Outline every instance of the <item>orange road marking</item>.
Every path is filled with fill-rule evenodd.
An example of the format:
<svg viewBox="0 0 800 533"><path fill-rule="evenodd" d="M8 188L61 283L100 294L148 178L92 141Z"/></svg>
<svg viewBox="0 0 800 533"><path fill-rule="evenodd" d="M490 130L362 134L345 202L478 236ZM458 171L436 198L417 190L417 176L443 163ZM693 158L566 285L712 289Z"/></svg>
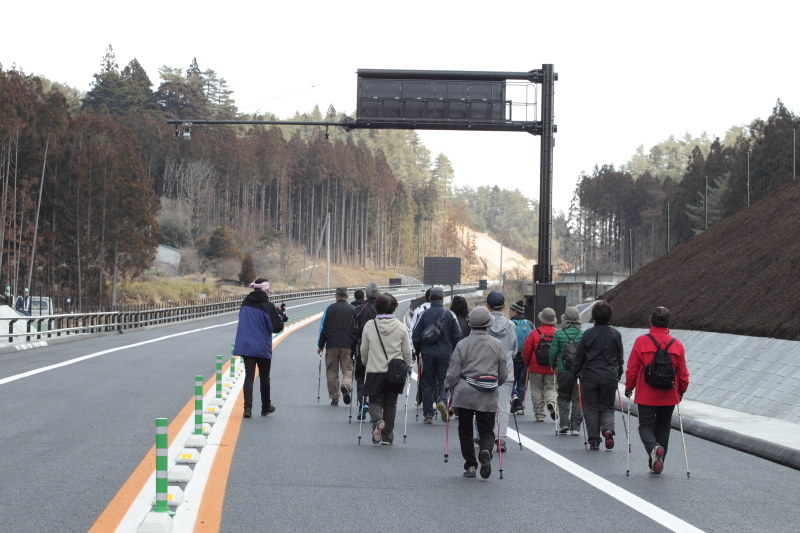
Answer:
<svg viewBox="0 0 800 533"><path fill-rule="evenodd" d="M219 531L228 475L241 423L242 416L231 415L221 441L217 455L211 469L196 522L195 531L212 533ZM155 469L155 445L154 445L98 518L88 533L105 533L116 530L132 504ZM168 430L168 446L171 446L181 428L194 411L195 398L193 394L191 399L176 416L170 424ZM216 384L216 374L204 384L203 391L204 397ZM297 329L288 332L273 343L275 349L283 339ZM223 366L223 376L230 368L230 359ZM238 402L241 392L241 387L234 401L234 405Z"/></svg>

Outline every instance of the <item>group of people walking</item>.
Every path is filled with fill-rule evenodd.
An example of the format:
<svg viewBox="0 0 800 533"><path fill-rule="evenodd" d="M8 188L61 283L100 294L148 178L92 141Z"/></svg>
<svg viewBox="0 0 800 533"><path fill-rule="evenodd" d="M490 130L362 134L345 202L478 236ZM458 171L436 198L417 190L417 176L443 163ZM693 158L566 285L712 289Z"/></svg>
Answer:
<svg viewBox="0 0 800 533"><path fill-rule="evenodd" d="M652 310L650 332L636 339L625 369L620 332L610 326L613 309L609 302L599 301L592 306L593 327L583 330L578 309L569 306L561 317L559 330L555 311L547 307L538 314L539 328L525 318L523 300L512 303L505 317L505 296L496 290L489 293L484 304L469 310L464 297L454 297L449 310L444 306L444 290L436 286L426 291L424 303L415 309L407 327L394 316L398 303L393 294L381 293L376 283L369 283L363 291L357 290L351 306L347 288L336 288L336 301L325 310L320 325L317 349L321 359L325 352L326 382L331 405L351 404L355 380L358 421L370 416L373 444L392 445L398 398L415 361L419 377L424 424L432 424L436 413L445 424L455 415L466 477L490 477L493 451L505 452L509 416L524 415L528 389L535 422L543 422L548 416L557 423L557 434L579 436L583 423L590 450L613 449L615 434L615 397L620 399L618 384L625 373L625 395L638 405L640 437L646 450L651 474L661 474L668 448L672 413L690 383L683 344L669 335L669 311L662 306ZM269 399L269 360L271 356L271 334L282 330L284 317L268 300L268 282L258 279L242 305L234 354L245 356L245 417L251 416L254 367L261 372L262 416L275 410ZM254 338L263 333L267 341Z"/></svg>

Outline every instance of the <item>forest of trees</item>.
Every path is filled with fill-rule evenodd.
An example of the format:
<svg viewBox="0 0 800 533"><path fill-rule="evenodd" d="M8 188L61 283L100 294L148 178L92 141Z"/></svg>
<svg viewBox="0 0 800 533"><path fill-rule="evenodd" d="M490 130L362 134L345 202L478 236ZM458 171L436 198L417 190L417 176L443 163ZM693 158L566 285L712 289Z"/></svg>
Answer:
<svg viewBox="0 0 800 533"><path fill-rule="evenodd" d="M228 83L213 70L202 71L194 59L187 70L165 66L159 69L160 84L156 89L136 58L120 70L110 45L87 94L17 69L0 70L0 172L3 193L1 205L4 223L0 229L0 277L17 295L23 286L32 286L35 293L71 295L77 305L115 304L117 282L138 277L152 261L158 242L184 250L182 265L187 273L214 271L221 277L236 277L247 254L261 275L279 274L290 282L303 283L302 266L316 253L326 218L330 216L331 261L362 267L383 268L406 265L419 268L425 255L469 255L462 242L464 225L502 236L508 245L535 254L535 234L509 225L514 219L529 220L537 207L515 190L453 188L453 168L444 153L433 157L414 131L374 130L349 132L290 126L195 126L189 142L182 142L167 118L277 119L273 116L239 114ZM330 105L323 116L318 107L288 120L337 121L344 117Z"/></svg>
<svg viewBox="0 0 800 533"><path fill-rule="evenodd" d="M189 142L182 141L167 119L278 119L274 115L240 114L226 79L192 61L187 69L163 66L157 88L135 58L121 70L109 45L88 93L16 69L0 70L0 179L2 183L0 242L0 281L18 295L24 285L35 293L70 295L78 306L115 304L117 283L136 278L151 264L158 243L182 249L184 273L212 272L226 278L242 276L245 269L300 285L308 282L304 268L315 256L326 218L330 217L331 260L364 268L421 267L425 255L455 255L474 260L464 228L483 231L528 256L536 257L539 204L517 192L490 186L455 187L453 167L444 153L434 157L413 130L344 130L286 125L195 126ZM658 257L723 218L759 200L793 177L794 136L799 120L779 102L770 118L730 130L724 139L669 138L646 153L641 146L624 167L603 166L579 177L570 213L554 213L554 270L627 270L632 261L634 269ZM324 114L317 107L288 120L339 121L345 116L329 105Z"/></svg>
<svg viewBox="0 0 800 533"><path fill-rule="evenodd" d="M562 240L562 259L566 268L592 272L596 270L635 271L721 220L762 199L795 177L797 150L796 130L800 130L800 120L778 100L767 120L754 120L747 128L739 126L729 129L724 139L693 138L688 135L681 139L671 137L655 146L646 154L641 146L627 164L617 170L613 165L596 166L591 175L583 174L578 180L568 218L568 231Z"/></svg>

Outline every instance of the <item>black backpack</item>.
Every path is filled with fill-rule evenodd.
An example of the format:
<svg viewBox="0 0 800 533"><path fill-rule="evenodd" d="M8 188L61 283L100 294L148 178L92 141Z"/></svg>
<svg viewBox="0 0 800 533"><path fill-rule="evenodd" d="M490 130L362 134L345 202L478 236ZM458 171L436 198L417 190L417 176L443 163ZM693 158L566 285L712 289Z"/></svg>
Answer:
<svg viewBox="0 0 800 533"><path fill-rule="evenodd" d="M562 357L562 361L563 365L567 370L571 371L576 357L578 352L578 345L575 341L578 335L577 333L572 339L568 337L568 341L563 350Z"/></svg>
<svg viewBox="0 0 800 533"><path fill-rule="evenodd" d="M429 345L437 344L442 337L445 319L444 313L436 322L423 329L422 338L423 343Z"/></svg>
<svg viewBox="0 0 800 533"><path fill-rule="evenodd" d="M647 334L656 346L656 351L650 364L646 365L644 371L645 382L653 388L669 390L675 388L675 369L672 364L671 356L669 354L668 349L674 342L676 338L672 338L668 344L662 348L656 340L651 334Z"/></svg>
<svg viewBox="0 0 800 533"><path fill-rule="evenodd" d="M539 328L536 329L540 336L540 340L535 353L536 360L539 365L550 367L549 353L553 338L552 335L547 336L543 334Z"/></svg>

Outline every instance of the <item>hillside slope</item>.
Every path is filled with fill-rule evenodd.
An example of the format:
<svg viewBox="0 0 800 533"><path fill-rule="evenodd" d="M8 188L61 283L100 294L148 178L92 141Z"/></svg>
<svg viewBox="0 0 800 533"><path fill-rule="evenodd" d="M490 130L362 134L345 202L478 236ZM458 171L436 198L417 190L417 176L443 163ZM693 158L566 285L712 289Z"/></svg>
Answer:
<svg viewBox="0 0 800 533"><path fill-rule="evenodd" d="M470 244L469 240L474 234L475 255L480 263L473 266L481 276L485 276L489 279L498 279L500 267L500 242L485 233L470 228L459 227L458 233L463 239L461 243L465 251ZM516 269L518 264L520 272L532 273L535 261L527 258L517 251L505 246L502 253L503 257L503 270L507 273Z"/></svg>
<svg viewBox="0 0 800 533"><path fill-rule="evenodd" d="M601 296L614 305L613 325L629 327L648 327L650 313L655 306L662 305L671 309L671 328L719 332L794 340L800 340L800 257L800 239L798 235L800 216L800 181L795 179L758 203L717 224L643 268L617 287Z"/></svg>

